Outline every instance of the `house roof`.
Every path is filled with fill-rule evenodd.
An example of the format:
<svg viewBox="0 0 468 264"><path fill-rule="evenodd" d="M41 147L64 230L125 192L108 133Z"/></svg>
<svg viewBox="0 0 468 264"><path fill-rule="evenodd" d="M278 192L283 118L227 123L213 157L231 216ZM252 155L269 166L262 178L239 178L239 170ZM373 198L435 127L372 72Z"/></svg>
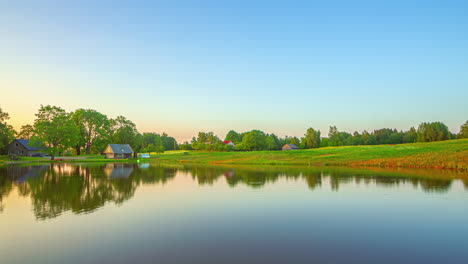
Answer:
<svg viewBox="0 0 468 264"><path fill-rule="evenodd" d="M34 147L33 147L29 145L29 142L31 141L24 139L16 139L16 141L26 148L29 151L37 151L41 149Z"/></svg>
<svg viewBox="0 0 468 264"><path fill-rule="evenodd" d="M293 144L285 144L283 147L283 148L287 146L289 146L289 147L294 149L298 149L300 148Z"/></svg>
<svg viewBox="0 0 468 264"><path fill-rule="evenodd" d="M232 141L223 141L224 144L234 143Z"/></svg>
<svg viewBox="0 0 468 264"><path fill-rule="evenodd" d="M134 152L132 148L131 148L129 144L109 144L110 148L111 148L113 153L116 154L133 154Z"/></svg>

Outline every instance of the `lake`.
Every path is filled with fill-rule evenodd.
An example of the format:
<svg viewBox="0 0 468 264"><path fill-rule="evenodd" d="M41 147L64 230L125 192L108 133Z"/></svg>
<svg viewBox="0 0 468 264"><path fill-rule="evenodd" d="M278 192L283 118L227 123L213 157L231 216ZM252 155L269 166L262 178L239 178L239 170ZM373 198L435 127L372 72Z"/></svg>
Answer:
<svg viewBox="0 0 468 264"><path fill-rule="evenodd" d="M209 167L174 165L109 163L105 164L62 164L27 166L12 166L0 168L0 260L2 264L19 263L346 263L468 263L468 174L442 170L378 169L359 170L350 168L310 167L235 166Z"/></svg>

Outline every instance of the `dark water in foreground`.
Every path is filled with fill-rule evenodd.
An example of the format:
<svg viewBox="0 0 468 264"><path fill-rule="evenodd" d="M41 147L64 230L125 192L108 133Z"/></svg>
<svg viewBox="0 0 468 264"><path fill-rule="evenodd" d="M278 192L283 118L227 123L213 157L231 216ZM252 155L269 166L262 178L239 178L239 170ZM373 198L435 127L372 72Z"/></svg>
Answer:
<svg viewBox="0 0 468 264"><path fill-rule="evenodd" d="M279 263L468 263L468 177L452 172L430 171L392 171L384 170L362 171L332 168L264 167L167 167L145 164L98 164L84 165L57 164L40 166L0 168L0 263Z"/></svg>

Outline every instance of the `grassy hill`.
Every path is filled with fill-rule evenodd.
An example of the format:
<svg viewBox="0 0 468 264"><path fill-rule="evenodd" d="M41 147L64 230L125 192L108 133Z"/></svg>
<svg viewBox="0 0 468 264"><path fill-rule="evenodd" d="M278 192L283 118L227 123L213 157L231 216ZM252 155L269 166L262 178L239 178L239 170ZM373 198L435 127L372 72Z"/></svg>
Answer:
<svg viewBox="0 0 468 264"><path fill-rule="evenodd" d="M360 146L354 146L332 147L304 150L282 151L229 152L183 151L177 151L167 152L157 156L160 162L173 163L214 164L255 164L278 165L321 165L391 167L438 168L443 169L451 169L468 170L468 139L435 142L392 145Z"/></svg>

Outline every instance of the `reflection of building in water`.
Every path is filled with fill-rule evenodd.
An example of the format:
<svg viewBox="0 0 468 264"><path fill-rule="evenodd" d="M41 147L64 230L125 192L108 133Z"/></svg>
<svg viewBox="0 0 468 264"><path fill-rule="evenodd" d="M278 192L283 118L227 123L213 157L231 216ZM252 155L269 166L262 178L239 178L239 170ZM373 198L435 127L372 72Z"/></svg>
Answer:
<svg viewBox="0 0 468 264"><path fill-rule="evenodd" d="M147 169L150 168L150 163L140 163L139 166L139 168L143 169Z"/></svg>
<svg viewBox="0 0 468 264"><path fill-rule="evenodd" d="M234 170L231 170L226 172L225 171L224 175L226 179L230 179L235 176Z"/></svg>
<svg viewBox="0 0 468 264"><path fill-rule="evenodd" d="M29 178L30 179L38 178L44 175L44 172L48 170L49 166L50 165L41 165L37 166L26 166L28 167L12 166L8 167L7 172L8 175L13 182L20 183L26 182Z"/></svg>
<svg viewBox="0 0 468 264"><path fill-rule="evenodd" d="M115 163L108 163L110 164L106 164L103 170L106 175L111 179L128 178L131 174L133 171L133 166L129 164Z"/></svg>

